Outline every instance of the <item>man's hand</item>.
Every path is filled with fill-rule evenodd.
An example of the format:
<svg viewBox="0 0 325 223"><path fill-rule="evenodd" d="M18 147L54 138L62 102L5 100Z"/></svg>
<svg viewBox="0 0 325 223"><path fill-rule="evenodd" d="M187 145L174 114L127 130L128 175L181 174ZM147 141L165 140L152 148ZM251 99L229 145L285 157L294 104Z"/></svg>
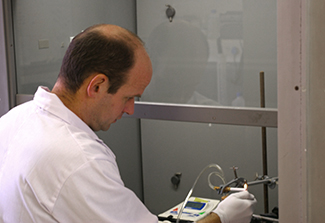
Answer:
<svg viewBox="0 0 325 223"><path fill-rule="evenodd" d="M251 219L252 213L253 215L254 206L257 202L254 196L248 192L246 191L242 191L244 192L240 192L232 194L225 199L226 200L221 201L217 207L213 212L217 214L220 217L221 223L249 223ZM211 221L211 223L213 222L218 223L218 221Z"/></svg>
<svg viewBox="0 0 325 223"><path fill-rule="evenodd" d="M212 213L203 219L196 222L197 223L221 223L221 221L218 215L212 212Z"/></svg>

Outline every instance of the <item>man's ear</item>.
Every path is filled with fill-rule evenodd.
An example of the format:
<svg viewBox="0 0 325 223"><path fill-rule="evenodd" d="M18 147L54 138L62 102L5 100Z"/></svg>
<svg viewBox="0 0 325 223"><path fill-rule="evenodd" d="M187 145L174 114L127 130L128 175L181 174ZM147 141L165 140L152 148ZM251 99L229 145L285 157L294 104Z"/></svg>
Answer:
<svg viewBox="0 0 325 223"><path fill-rule="evenodd" d="M109 80L107 76L103 74L98 74L94 76L93 77L88 84L87 89L87 95L90 97L94 97L99 93L106 92L106 93L108 92L109 84Z"/></svg>

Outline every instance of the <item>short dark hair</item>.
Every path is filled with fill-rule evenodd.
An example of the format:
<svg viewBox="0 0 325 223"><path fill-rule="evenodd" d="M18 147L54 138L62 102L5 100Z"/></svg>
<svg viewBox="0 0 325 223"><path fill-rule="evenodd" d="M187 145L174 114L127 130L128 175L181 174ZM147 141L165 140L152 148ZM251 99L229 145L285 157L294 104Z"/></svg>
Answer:
<svg viewBox="0 0 325 223"><path fill-rule="evenodd" d="M94 29L94 27L89 28L79 34L73 39L68 48L64 57L59 75L59 78L63 78L65 87L72 93L76 93L81 86L85 79L94 73L100 73L104 74L108 77L110 84L108 91L108 93L115 94L120 87L126 82L128 77L127 72L133 67L135 60L134 52L136 48L137 44L134 43L134 37L138 37L129 31L123 32L119 36L114 35L110 36L105 34L97 29Z"/></svg>

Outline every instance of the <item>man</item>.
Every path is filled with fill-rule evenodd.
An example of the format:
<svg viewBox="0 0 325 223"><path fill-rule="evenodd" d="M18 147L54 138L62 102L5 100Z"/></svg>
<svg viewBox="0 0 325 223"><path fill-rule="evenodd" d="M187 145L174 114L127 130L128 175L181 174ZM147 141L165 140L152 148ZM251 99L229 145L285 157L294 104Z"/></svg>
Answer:
<svg viewBox="0 0 325 223"><path fill-rule="evenodd" d="M75 37L67 49L57 81L52 91L44 87L39 87L33 100L13 109L0 119L0 222L116 222L149 223L158 222L157 217L150 213L133 192L125 187L120 177L114 154L96 135L94 131L109 129L110 125L122 117L123 113L134 114L134 97L141 96L151 79L152 73L151 63L140 39L132 33L118 26L102 24L91 27ZM252 212L252 206L255 202L253 196L247 192L228 198L217 208L216 213L210 216L212 220L206 222L219 222L226 223L245 213L245 216L237 219L249 219ZM238 207L243 210L237 212ZM237 214L233 214L234 207Z"/></svg>

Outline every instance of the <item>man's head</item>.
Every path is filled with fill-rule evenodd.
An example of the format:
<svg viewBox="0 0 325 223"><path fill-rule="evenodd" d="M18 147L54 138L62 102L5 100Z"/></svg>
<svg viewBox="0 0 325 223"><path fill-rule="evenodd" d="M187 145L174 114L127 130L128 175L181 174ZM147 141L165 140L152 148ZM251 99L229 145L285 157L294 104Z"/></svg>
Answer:
<svg viewBox="0 0 325 223"><path fill-rule="evenodd" d="M112 123L121 118L123 113L133 114L134 104L134 97L141 96L144 90L151 80L152 70L150 59L145 50L142 41L134 34L118 26L104 24L90 27L75 37L68 48L64 58L58 79L52 91L61 99L63 103L95 131L108 129Z"/></svg>
<svg viewBox="0 0 325 223"><path fill-rule="evenodd" d="M135 35L127 30L117 26L101 24L103 25L96 25L88 28L74 37L67 50L63 60L59 76L59 79L63 80L66 89L73 93L77 91L85 79L94 73L103 73L109 78L111 86L110 85L109 93L115 94L119 87L125 83L127 78L127 73L133 66L135 62L134 52L138 47L142 46L141 40Z"/></svg>

